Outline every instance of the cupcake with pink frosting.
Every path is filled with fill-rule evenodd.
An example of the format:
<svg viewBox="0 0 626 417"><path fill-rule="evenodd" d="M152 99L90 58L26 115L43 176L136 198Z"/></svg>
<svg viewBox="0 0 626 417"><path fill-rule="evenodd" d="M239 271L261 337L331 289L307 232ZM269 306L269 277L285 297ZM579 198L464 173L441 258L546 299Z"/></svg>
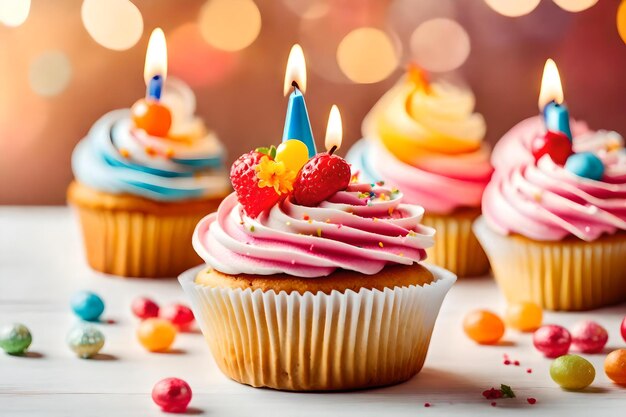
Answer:
<svg viewBox="0 0 626 417"><path fill-rule="evenodd" d="M443 81L428 83L419 69L411 68L406 76L384 95L367 116L363 124L364 138L356 143L349 152L347 158L361 181L379 183L402 189L407 202L422 205L426 211L424 223L435 228L438 234L437 242L428 252L432 262L448 269L460 276L473 276L486 274L490 270L487 258L471 229L472 222L480 215L480 204L483 192L492 174L492 168L489 161L490 149L483 141L486 129L484 118L474 111L475 99L471 91Z"/></svg>
<svg viewBox="0 0 626 417"><path fill-rule="evenodd" d="M547 131L542 117L534 117L521 122L509 131L495 147L492 158L495 173L483 196L482 204L483 216L476 222L474 230L489 257L495 277L509 302L532 301L552 310L584 310L626 301L626 281L623 276L626 269L626 152L622 137L615 132L590 130L584 123L572 122L572 140L561 134Z"/></svg>
<svg viewBox="0 0 626 417"><path fill-rule="evenodd" d="M435 230L422 224L424 210L421 206L405 203L402 192L388 187L351 182L350 168L346 161L331 152L318 154L309 160L304 146L302 158L294 157L303 143L289 139L277 150L260 149L241 156L231 167L231 179L235 192L224 200L217 211L200 221L193 236L193 246L206 263L203 267L192 269L180 277L181 284L192 301L194 312L219 367L230 378L251 386L298 391L345 390L387 385L405 381L419 372L424 362L434 324L443 299L457 277L438 267L423 265L427 249L433 245Z"/></svg>

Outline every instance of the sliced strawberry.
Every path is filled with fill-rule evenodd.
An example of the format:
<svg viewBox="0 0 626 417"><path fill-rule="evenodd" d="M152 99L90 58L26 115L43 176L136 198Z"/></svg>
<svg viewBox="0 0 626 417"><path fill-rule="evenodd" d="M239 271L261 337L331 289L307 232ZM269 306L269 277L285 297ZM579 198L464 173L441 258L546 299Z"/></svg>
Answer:
<svg viewBox="0 0 626 417"><path fill-rule="evenodd" d="M314 206L324 201L337 192L346 189L351 179L350 166L344 159L338 156L326 153L322 153L315 156L304 165L299 172L293 185L293 197L298 204L308 206Z"/></svg>
<svg viewBox="0 0 626 417"><path fill-rule="evenodd" d="M269 156L260 152L252 151L243 155L236 160L231 167L230 176L231 182L236 193L239 202L248 216L255 218L263 211L270 208L280 201L281 197L272 187L259 187L257 175L255 168L259 163L262 157Z"/></svg>

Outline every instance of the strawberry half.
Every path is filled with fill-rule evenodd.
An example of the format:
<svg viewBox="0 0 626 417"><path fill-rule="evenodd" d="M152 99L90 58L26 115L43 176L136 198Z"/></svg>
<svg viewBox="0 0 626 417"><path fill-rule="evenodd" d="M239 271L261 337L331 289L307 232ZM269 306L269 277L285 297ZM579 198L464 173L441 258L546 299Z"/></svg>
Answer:
<svg viewBox="0 0 626 417"><path fill-rule="evenodd" d="M306 206L315 206L324 201L337 192L346 189L350 182L351 176L349 164L341 157L327 153L322 153L315 156L304 165L299 172L293 185L293 196L296 203Z"/></svg>
<svg viewBox="0 0 626 417"><path fill-rule="evenodd" d="M257 174L255 168L263 157L271 157L263 153L256 151L252 151L243 155L236 160L231 167L230 176L231 182L235 191L239 202L248 216L255 218L263 211L270 208L281 200L281 196L271 187L259 187Z"/></svg>

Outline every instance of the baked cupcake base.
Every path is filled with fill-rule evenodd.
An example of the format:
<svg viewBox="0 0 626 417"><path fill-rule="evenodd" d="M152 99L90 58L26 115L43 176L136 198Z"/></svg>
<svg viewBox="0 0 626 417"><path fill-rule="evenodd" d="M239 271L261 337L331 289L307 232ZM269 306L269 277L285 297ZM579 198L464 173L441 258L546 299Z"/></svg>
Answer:
<svg viewBox="0 0 626 417"><path fill-rule="evenodd" d="M425 214L422 223L433 228L437 231L434 247L427 249L428 261L444 268L456 274L459 278L486 275L489 271L489 261L484 251L472 230L472 225L476 218L480 216L480 209L473 209L468 208L459 210L447 215L441 215L430 213Z"/></svg>
<svg viewBox="0 0 626 417"><path fill-rule="evenodd" d="M185 202L163 203L129 195L115 195L98 191L73 180L67 194L69 203L76 207L81 224L88 263L95 270L109 274L127 277L174 277L183 271L202 262L191 246L191 241L193 231L198 221L207 214L216 210L222 198L208 198Z"/></svg>
<svg viewBox="0 0 626 417"><path fill-rule="evenodd" d="M539 242L518 235L504 236L491 230L482 217L475 222L474 229L490 260L496 281L509 302L532 301L547 309L568 311L587 310L626 301L626 232L620 232L611 236L604 236L594 242L586 242L574 237L556 242Z"/></svg>
<svg viewBox="0 0 626 417"><path fill-rule="evenodd" d="M192 304L195 315L208 342L216 362L225 375L243 384L292 391L327 391L361 389L394 384L408 380L420 371L425 359L436 318L443 299L456 279L454 274L434 266L423 267L414 265L388 267L374 276L345 271L336 272L325 278L310 279L276 276L230 276L202 267L195 268L182 274L179 279Z"/></svg>

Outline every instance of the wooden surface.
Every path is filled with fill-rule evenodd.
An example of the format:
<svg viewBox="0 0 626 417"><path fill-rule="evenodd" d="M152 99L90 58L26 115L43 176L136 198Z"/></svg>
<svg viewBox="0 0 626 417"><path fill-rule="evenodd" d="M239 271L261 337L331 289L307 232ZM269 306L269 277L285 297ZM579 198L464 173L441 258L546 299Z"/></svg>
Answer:
<svg viewBox="0 0 626 417"><path fill-rule="evenodd" d="M213 416L312 416L335 415L347 416L510 415L624 416L626 412L626 388L615 387L605 376L602 366L605 354L585 355L596 367L596 379L591 387L579 393L561 391L548 377L550 360L542 358L531 346L531 336L508 331L501 346L479 347L464 336L460 325L463 315L471 309L483 307L503 312L504 303L491 279L485 278L459 281L453 288L442 307L423 372L409 382L390 388L344 393L322 394L298 394L251 388L228 380L215 366L202 336L197 333L179 335L171 353L151 354L142 349L133 335L137 324L128 307L135 296L147 295L162 303L186 300L176 280L125 280L106 277L90 271L84 261L78 228L71 212L66 208L36 208L0 207L0 324L22 322L31 329L34 339L29 356L16 357L0 354L0 416L149 416L162 415L149 397L153 384L161 378L175 376L187 380L194 393L189 414ZM99 325L107 337L101 356L92 360L78 360L66 346L65 336L77 320L71 313L68 300L74 292L83 289L95 290L106 302L105 318L117 323ZM626 306L622 305L589 313L547 314L546 322L570 325L583 318L595 319L609 330L610 336L606 351L626 345L619 335L619 322L626 312ZM481 395L482 391L502 383L512 386L519 398L499 401L494 409ZM503 365L503 354L521 362L520 367ZM528 396L538 399L534 406L526 402ZM433 404L430 408L423 407L426 402Z"/></svg>

